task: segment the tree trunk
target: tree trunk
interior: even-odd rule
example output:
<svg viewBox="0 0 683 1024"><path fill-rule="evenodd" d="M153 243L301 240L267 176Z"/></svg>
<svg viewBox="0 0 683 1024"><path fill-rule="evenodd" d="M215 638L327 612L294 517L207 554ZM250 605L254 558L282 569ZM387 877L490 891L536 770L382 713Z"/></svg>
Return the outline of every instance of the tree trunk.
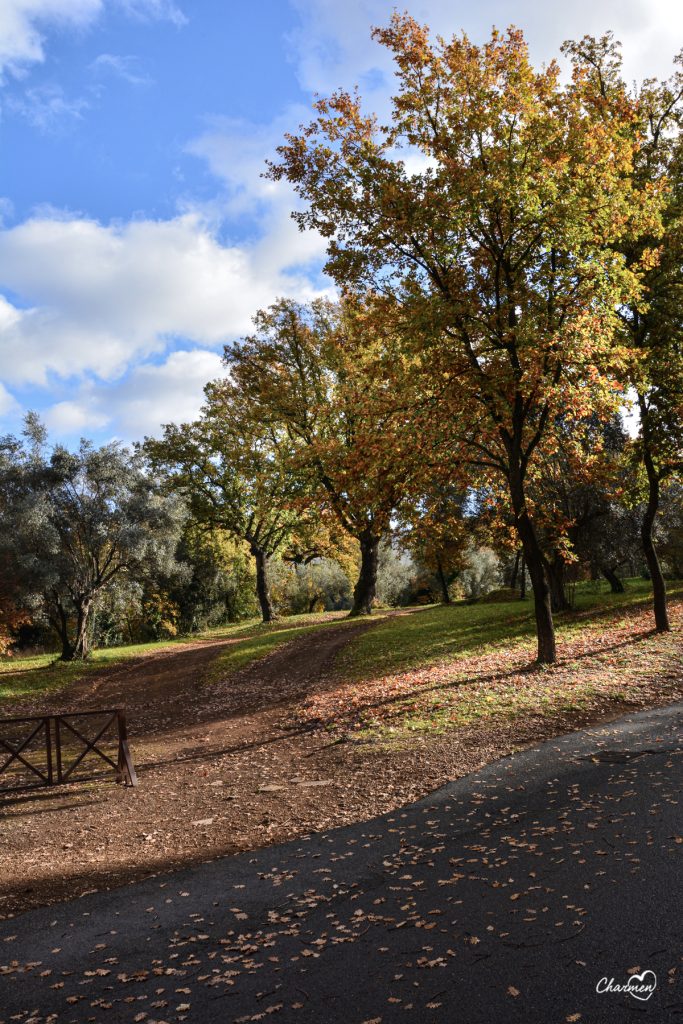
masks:
<svg viewBox="0 0 683 1024"><path fill-rule="evenodd" d="M89 653L88 634L89 618L92 605L92 598L82 598L75 601L77 618L74 639L71 638L68 626L68 617L65 610L60 601L56 601L56 606L58 618L54 624L60 638L62 649L60 660L68 662L87 659Z"/></svg>
<svg viewBox="0 0 683 1024"><path fill-rule="evenodd" d="M76 602L77 608L77 619L74 644L73 642L71 656L68 660L86 660L89 654L88 630L89 620L92 603L90 599L81 599Z"/></svg>
<svg viewBox="0 0 683 1024"><path fill-rule="evenodd" d="M257 592L263 623L270 623L276 619L276 613L270 595L268 579L268 557L265 551L256 545L251 545L251 552L255 559Z"/></svg>
<svg viewBox="0 0 683 1024"><path fill-rule="evenodd" d="M611 593L624 593L625 591L624 585L618 576L615 570L604 564L600 564L600 569L601 573L609 583L611 588Z"/></svg>
<svg viewBox="0 0 683 1024"><path fill-rule="evenodd" d="M60 624L60 636L62 647L62 651L60 660L65 661L71 661L74 655L74 651L69 634L66 617L60 608L60 618L62 621Z"/></svg>
<svg viewBox="0 0 683 1024"><path fill-rule="evenodd" d="M354 597L353 604L349 617L371 614L373 601L375 596L378 564L378 554L380 538L375 536L371 532L366 530L359 537L361 552L361 564L360 573L354 589Z"/></svg>
<svg viewBox="0 0 683 1024"><path fill-rule="evenodd" d="M53 595L54 606L55 614L49 614L49 621L59 638L62 650L59 661L71 661L73 657L73 646L70 638L68 626L68 618L61 602L57 596Z"/></svg>
<svg viewBox="0 0 683 1024"><path fill-rule="evenodd" d="M447 605L451 603L448 584L442 566L441 560L437 556L437 575L442 591L442 603Z"/></svg>
<svg viewBox="0 0 683 1024"><path fill-rule="evenodd" d="M520 600L526 600L526 576L527 576L525 559L523 553L520 560Z"/></svg>
<svg viewBox="0 0 683 1024"><path fill-rule="evenodd" d="M551 610L555 613L570 610L571 606L566 596L565 589L565 562L557 553L551 562L546 562L546 574L547 574L551 598Z"/></svg>
<svg viewBox="0 0 683 1024"><path fill-rule="evenodd" d="M649 488L648 501L641 525L641 536L642 546L653 588L653 601L656 630L660 632L670 631L670 624L668 614L666 586L654 542L653 537L653 529L656 516L659 508L660 488L659 478L649 453L646 448L644 459L645 467L647 472Z"/></svg>
<svg viewBox="0 0 683 1024"><path fill-rule="evenodd" d="M528 517L520 532L529 537L523 542L525 547L525 559L532 585L537 636L537 660L539 664L548 664L556 662L556 648L554 627L552 613L550 590L545 573L542 553L531 522Z"/></svg>
<svg viewBox="0 0 683 1024"><path fill-rule="evenodd" d="M518 535L523 549L524 557L533 589L537 639L537 664L549 664L556 662L556 648L550 590L545 570L543 555L533 523L526 509L522 472L513 470L510 475L510 491Z"/></svg>
<svg viewBox="0 0 683 1024"><path fill-rule="evenodd" d="M517 586L517 581L519 569L521 552L518 549L515 554L515 557L510 580L510 589L515 590Z"/></svg>

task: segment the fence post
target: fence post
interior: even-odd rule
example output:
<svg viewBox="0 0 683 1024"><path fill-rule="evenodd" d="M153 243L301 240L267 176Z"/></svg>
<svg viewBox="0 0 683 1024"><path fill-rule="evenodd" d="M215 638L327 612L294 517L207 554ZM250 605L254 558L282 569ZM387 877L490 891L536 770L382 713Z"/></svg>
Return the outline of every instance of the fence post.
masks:
<svg viewBox="0 0 683 1024"><path fill-rule="evenodd" d="M126 719L123 711L117 709L118 740L119 738L118 751L118 758L117 781L122 782L127 781L130 786L137 786L138 782L128 745L128 739Z"/></svg>
<svg viewBox="0 0 683 1024"><path fill-rule="evenodd" d="M61 784L63 780L62 777L63 773L61 744L60 721L60 717L56 715L52 717L55 725L55 742L56 756L57 782Z"/></svg>
<svg viewBox="0 0 683 1024"><path fill-rule="evenodd" d="M51 718L47 715L44 719L44 723L46 744L46 754L48 785L53 785L54 783L52 756L51 729Z"/></svg>

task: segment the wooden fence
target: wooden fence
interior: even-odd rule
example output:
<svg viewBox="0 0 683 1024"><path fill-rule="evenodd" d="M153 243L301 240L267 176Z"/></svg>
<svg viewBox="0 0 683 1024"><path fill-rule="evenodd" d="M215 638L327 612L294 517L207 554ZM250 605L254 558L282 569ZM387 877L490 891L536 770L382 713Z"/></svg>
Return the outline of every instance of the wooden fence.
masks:
<svg viewBox="0 0 683 1024"><path fill-rule="evenodd" d="M38 716L0 719L0 792L30 786L50 786L83 779L82 773L85 758L92 755L114 768L117 783L137 786L137 778L130 754L125 714L122 709L107 709ZM115 754L102 749L106 742L117 748Z"/></svg>

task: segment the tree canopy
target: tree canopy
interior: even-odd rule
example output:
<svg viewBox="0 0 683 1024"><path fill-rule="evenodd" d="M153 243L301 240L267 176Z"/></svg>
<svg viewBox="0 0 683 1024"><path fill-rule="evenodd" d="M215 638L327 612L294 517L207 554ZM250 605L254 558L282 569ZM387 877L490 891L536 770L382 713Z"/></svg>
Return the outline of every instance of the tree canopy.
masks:
<svg viewBox="0 0 683 1024"><path fill-rule="evenodd" d="M541 450L552 451L552 427L557 410L611 414L623 394L627 351L618 338L618 308L638 291L638 275L617 251L617 244L646 232L656 239L661 231L661 193L629 174L640 146L636 105L622 87L596 98L590 71L580 53L573 54L572 80L564 84L556 64L534 71L521 33L513 28L478 47L465 36L432 42L427 29L407 15L394 15L389 26L374 33L394 56L397 80L390 127L363 112L359 97L342 92L317 102L317 118L282 146L270 176L291 181L307 205L295 215L302 228L316 228L329 240L327 269L341 286L370 286L393 295L412 316L408 347L421 365L427 388L441 393L440 420L449 424L453 474L469 466L502 477L533 585L540 661L553 661L555 649L549 590L536 529L527 500L527 481Z"/></svg>
<svg viewBox="0 0 683 1024"><path fill-rule="evenodd" d="M285 299L255 316L255 333L225 350L230 376L210 386L212 401L248 409L255 420L269 428L276 439L283 467L302 484L302 501L336 517L341 525L360 544L361 568L354 594L353 614L369 613L374 599L380 539L389 532L393 513L404 494L413 464L414 439L406 428L406 412L400 404L401 359L397 353L394 326L385 304L371 298L347 294L338 303L320 299L306 307Z"/></svg>

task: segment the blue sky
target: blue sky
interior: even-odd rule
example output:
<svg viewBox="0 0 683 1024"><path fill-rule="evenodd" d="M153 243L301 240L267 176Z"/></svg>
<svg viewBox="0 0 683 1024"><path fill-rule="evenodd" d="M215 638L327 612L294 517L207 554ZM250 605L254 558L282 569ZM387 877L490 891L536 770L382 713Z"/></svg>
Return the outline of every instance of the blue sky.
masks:
<svg viewBox="0 0 683 1024"><path fill-rule="evenodd" d="M323 250L320 238L299 235L289 215L295 200L286 185L264 181L259 173L283 135L307 118L313 94L358 83L369 107L386 110L392 72L385 54L370 40L370 25L386 23L393 5L382 0L191 0L0 0L0 431L16 431L27 408L39 410L55 438L72 442L81 435L129 440L157 431L161 422L191 418L198 412L204 382L220 373L223 343L248 331L252 313L284 293L304 300L331 288L320 272ZM535 0L484 0L475 6L458 0L418 0L410 11L445 35L464 29L477 41L486 37L492 24L522 26L538 62L552 58L563 39L613 28L623 43L628 76L669 75L673 54L683 43L683 5L666 0L577 0L571 5L540 4Z"/></svg>

